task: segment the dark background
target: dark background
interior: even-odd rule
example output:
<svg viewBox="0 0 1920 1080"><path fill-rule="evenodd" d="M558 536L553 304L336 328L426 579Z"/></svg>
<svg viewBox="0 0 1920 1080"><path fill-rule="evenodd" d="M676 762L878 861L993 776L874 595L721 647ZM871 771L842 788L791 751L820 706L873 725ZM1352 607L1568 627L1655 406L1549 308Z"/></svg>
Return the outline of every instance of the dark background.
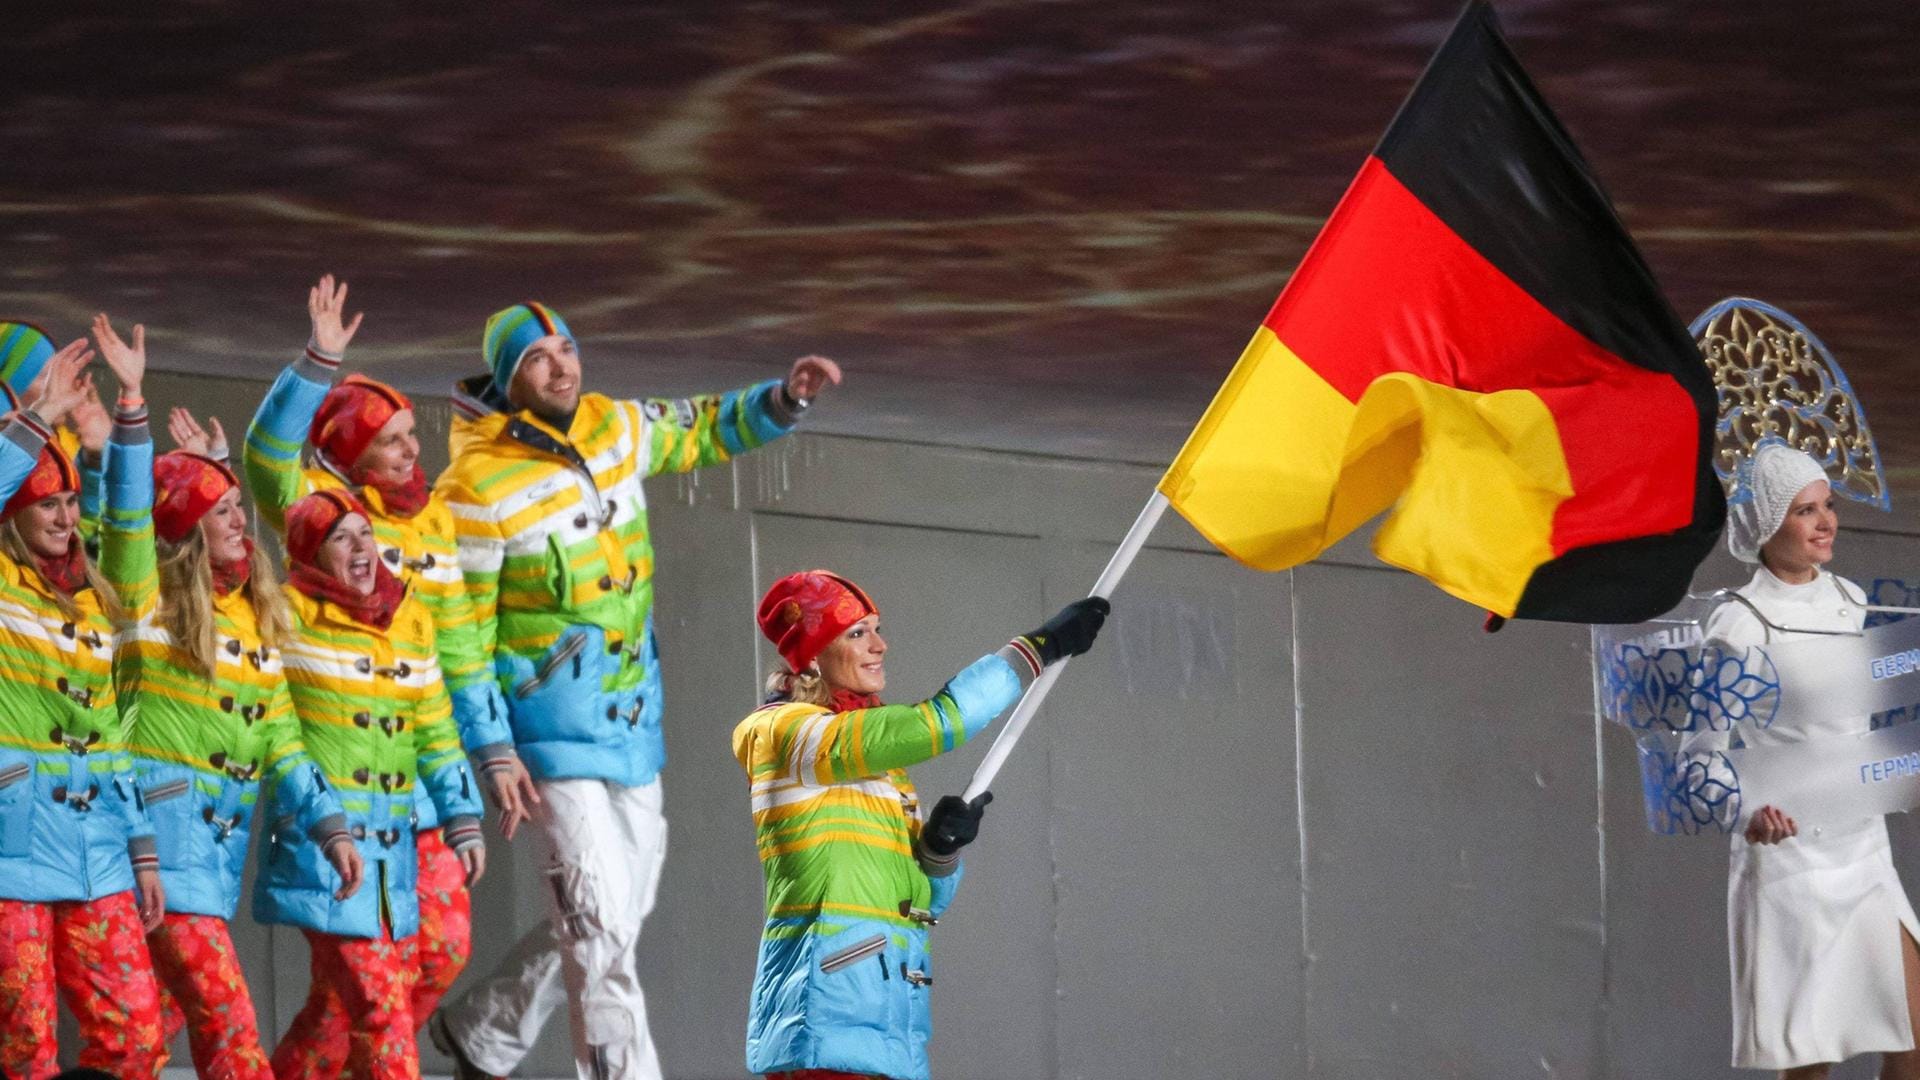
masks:
<svg viewBox="0 0 1920 1080"><path fill-rule="evenodd" d="M74 335L99 307L153 326L158 366L267 375L301 342L305 284L327 269L347 277L370 312L359 362L421 392L473 368L485 314L526 296L549 301L572 322L605 386L635 390L771 373L799 352L822 351L847 363L858 406L821 419L827 430L1133 460L1164 461L1184 435L1458 10L1454 2L637 4L582 0L565 4L305 4L15 5L0 50L6 88L0 112L0 308ZM1755 295L1793 310L1830 343L1856 381L1893 470L1904 481L1920 464L1908 362L1919 225L1920 4L1888 2L1509 0L1495 5L1519 54L1585 150L1684 319L1727 293Z"/></svg>

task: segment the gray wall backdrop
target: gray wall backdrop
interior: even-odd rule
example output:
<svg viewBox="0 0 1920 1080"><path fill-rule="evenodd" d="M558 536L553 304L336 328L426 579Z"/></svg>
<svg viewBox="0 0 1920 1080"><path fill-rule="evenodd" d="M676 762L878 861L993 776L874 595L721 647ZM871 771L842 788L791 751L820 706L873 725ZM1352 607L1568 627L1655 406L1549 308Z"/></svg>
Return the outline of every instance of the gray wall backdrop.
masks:
<svg viewBox="0 0 1920 1080"><path fill-rule="evenodd" d="M1655 838L1643 826L1631 740L1594 720L1585 630L1535 623L1482 635L1477 612L1409 576L1377 567L1357 540L1290 574L1261 574L1230 563L1170 514L1116 596L1116 616L1095 652L1071 670L1002 775L959 900L936 934L936 1074L944 1078L1383 1077L1729 1077L1723 840ZM762 898L745 785L727 745L772 660L750 617L761 587L791 570L828 565L865 583L884 611L892 700L912 699L1086 590L1158 477L1155 468L804 434L720 469L650 484L668 708L667 804L673 831L665 883L642 948L654 1030L671 1077L737 1077ZM485 967L546 909L530 847L493 841L491 870L475 896L475 967ZM243 913L235 926L266 1030L278 1034L305 995L308 959L299 934L257 927ZM152 399L218 411L236 442L264 382L154 375ZM1916 549L1908 536L1848 530L1837 569L1859 576L1898 575ZM959 790L985 749L987 738L914 771L928 797ZM522 1075L566 1075L565 1024L554 1024ZM420 403L430 466L444 460L445 405ZM1702 585L1731 584L1744 576L1724 557L1702 572ZM1909 862L1915 836L1902 819L1895 850ZM1871 1076L1867 1061L1839 1075Z"/></svg>

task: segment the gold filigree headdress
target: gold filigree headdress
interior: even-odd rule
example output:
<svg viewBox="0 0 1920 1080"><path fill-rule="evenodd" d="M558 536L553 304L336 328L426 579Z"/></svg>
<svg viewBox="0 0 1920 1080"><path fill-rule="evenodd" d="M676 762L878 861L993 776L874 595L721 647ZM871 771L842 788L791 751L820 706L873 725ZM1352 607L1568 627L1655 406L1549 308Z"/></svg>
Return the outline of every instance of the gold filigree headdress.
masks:
<svg viewBox="0 0 1920 1080"><path fill-rule="evenodd" d="M1714 469L1734 501L1745 495L1743 473L1758 447L1778 441L1810 455L1825 468L1835 493L1885 509L1891 505L1877 450L1862 406L1837 361L1821 341L1791 314L1761 301L1738 297L1718 301L1689 326L1716 383L1718 399Z"/></svg>

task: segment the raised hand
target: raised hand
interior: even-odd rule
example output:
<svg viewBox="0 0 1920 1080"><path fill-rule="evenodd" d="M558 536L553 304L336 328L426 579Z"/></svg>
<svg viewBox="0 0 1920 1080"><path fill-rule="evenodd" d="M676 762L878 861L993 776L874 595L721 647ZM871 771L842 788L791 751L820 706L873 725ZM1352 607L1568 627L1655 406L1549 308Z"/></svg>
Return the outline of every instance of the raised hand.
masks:
<svg viewBox="0 0 1920 1080"><path fill-rule="evenodd" d="M225 460L229 453L229 445L219 419L210 415L208 421L211 431L199 424L186 408L175 406L169 413L168 429L177 449L217 460Z"/></svg>
<svg viewBox="0 0 1920 1080"><path fill-rule="evenodd" d="M310 291L309 297L312 343L317 350L332 356L341 356L361 324L364 313L355 313L350 322L343 322L344 310L348 287L344 281L336 282L332 274L324 275Z"/></svg>
<svg viewBox="0 0 1920 1080"><path fill-rule="evenodd" d="M937 856L949 856L976 839L986 805L993 799L991 791L984 791L971 802L954 795L943 796L936 804L921 834L922 845Z"/></svg>
<svg viewBox="0 0 1920 1080"><path fill-rule="evenodd" d="M28 389L23 401L48 423L55 423L68 416L75 407L84 401L92 386L91 376L85 370L95 355L93 349L82 339L69 344L51 357L42 372Z"/></svg>
<svg viewBox="0 0 1920 1080"><path fill-rule="evenodd" d="M107 316L103 313L96 315L91 328L102 358L114 373L120 385L120 395L124 398L141 399L146 362L144 325L138 323L133 327L131 344L123 340L112 327Z"/></svg>
<svg viewBox="0 0 1920 1080"><path fill-rule="evenodd" d="M832 359L810 354L795 361L786 380L786 391L794 400L808 403L829 384L838 385L842 380L841 368Z"/></svg>
<svg viewBox="0 0 1920 1080"><path fill-rule="evenodd" d="M94 454L102 453L111 434L112 418L100 400L97 388L89 378L84 398L69 411L68 418L78 436L83 449Z"/></svg>
<svg viewBox="0 0 1920 1080"><path fill-rule="evenodd" d="M1070 603L1039 629L1022 637L1031 646L1044 666L1069 657L1081 655L1090 649L1111 609L1110 603L1103 597L1093 596Z"/></svg>

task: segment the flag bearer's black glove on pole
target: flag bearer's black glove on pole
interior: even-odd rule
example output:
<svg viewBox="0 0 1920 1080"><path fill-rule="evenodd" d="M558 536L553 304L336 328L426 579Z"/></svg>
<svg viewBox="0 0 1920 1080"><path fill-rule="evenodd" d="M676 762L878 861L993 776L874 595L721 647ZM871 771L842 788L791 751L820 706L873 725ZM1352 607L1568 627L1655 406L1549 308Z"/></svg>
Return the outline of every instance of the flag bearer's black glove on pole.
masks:
<svg viewBox="0 0 1920 1080"><path fill-rule="evenodd" d="M1065 658L1080 655L1089 650L1111 609L1109 601L1102 597L1089 597L1069 604L1037 630L1021 637L1039 657L1043 667Z"/></svg>
<svg viewBox="0 0 1920 1080"><path fill-rule="evenodd" d="M935 805L921 835L921 844L928 852L941 857L951 856L976 838L986 805L992 801L992 792L986 791L970 802L956 795L943 796Z"/></svg>

